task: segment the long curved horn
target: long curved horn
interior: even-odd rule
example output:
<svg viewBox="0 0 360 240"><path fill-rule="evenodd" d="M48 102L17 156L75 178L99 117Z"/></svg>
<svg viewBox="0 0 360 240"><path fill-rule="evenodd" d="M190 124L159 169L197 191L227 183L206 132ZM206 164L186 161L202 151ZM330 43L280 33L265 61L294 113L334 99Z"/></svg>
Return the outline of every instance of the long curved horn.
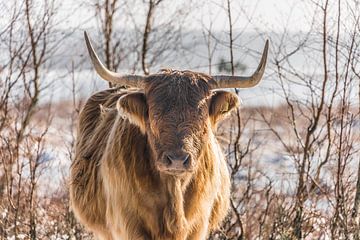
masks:
<svg viewBox="0 0 360 240"><path fill-rule="evenodd" d="M113 72L106 68L102 63L93 48L89 37L88 36L86 31L84 31L84 35L87 47L92 63L95 68L96 71L103 79L112 83L124 85L138 88L142 88L144 87L144 83L145 77L137 75L121 75L115 72Z"/></svg>
<svg viewBox="0 0 360 240"><path fill-rule="evenodd" d="M263 52L260 63L259 63L258 67L254 73L250 76L245 77L243 76L230 76L218 75L212 77L214 81L210 83L212 89L225 88L250 88L256 86L260 81L263 75L265 68L267 59L268 51L269 40L266 40L265 46Z"/></svg>

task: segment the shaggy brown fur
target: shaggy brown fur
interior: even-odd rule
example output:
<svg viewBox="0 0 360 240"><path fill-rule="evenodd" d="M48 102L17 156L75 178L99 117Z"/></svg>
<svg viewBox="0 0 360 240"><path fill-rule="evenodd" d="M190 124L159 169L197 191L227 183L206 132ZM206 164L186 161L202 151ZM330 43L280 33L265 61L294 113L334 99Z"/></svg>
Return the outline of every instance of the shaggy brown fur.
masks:
<svg viewBox="0 0 360 240"><path fill-rule="evenodd" d="M230 192L230 182L226 163L213 133L216 127L216 123L239 104L236 95L223 91L210 91L207 81L213 81L208 75L186 71L177 71L167 70L155 75L151 75L147 78L145 90L110 89L94 94L86 103L80 115L76 148L76 156L71 168L71 177L70 194L73 209L78 219L100 239L144 239L165 240L206 239L210 231L216 229L228 212ZM167 153L175 154L186 152L190 157L189 166L182 172L173 172L167 169L166 159Z"/></svg>

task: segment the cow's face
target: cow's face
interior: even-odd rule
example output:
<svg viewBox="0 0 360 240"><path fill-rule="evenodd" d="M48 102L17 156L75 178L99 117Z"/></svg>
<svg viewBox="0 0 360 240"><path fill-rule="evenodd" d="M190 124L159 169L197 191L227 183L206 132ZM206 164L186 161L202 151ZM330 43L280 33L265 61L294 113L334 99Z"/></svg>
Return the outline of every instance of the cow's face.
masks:
<svg viewBox="0 0 360 240"><path fill-rule="evenodd" d="M173 175L180 175L196 171L198 160L201 155L201 151L209 141L209 131L213 131L217 122L238 105L238 101L237 96L229 92L221 91L210 91L207 81L211 78L206 75L186 71L182 72L174 71L168 71L163 74L155 75L149 77L146 83L145 91L130 93L122 97L118 102L118 108L121 114L125 115L134 124L136 124L147 137L150 145L155 167L162 173Z"/></svg>

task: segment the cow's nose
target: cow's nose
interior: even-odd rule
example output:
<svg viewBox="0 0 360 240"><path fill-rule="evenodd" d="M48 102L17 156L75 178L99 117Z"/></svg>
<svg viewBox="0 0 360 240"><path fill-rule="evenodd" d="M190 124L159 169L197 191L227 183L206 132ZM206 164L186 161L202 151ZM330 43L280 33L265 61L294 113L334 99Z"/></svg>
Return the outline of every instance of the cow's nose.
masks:
<svg viewBox="0 0 360 240"><path fill-rule="evenodd" d="M190 162L190 158L189 154L185 153L183 154L167 154L167 159L169 166L176 168L181 168L186 167L188 166Z"/></svg>

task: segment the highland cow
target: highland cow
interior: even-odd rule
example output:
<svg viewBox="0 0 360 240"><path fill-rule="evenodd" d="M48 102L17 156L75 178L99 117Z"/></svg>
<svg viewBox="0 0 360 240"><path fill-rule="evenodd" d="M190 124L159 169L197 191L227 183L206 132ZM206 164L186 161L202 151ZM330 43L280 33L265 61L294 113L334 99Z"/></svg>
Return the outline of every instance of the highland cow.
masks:
<svg viewBox="0 0 360 240"><path fill-rule="evenodd" d="M248 77L232 76L211 76L201 73L189 71L163 70L159 73L147 76L121 75L105 68L95 53L88 37L85 32L85 40L95 69L102 78L119 86L127 86L128 88L116 87L96 93L86 102L80 114L76 147L76 155L71 167L71 176L70 193L72 207L77 218L99 239L116 239L193 240L206 239L210 232L217 229L228 212L230 193L230 180L226 162L215 136L216 125L238 106L238 96L221 88L247 88L257 85L261 79L265 68L269 43L266 43L260 63L254 74Z"/></svg>

